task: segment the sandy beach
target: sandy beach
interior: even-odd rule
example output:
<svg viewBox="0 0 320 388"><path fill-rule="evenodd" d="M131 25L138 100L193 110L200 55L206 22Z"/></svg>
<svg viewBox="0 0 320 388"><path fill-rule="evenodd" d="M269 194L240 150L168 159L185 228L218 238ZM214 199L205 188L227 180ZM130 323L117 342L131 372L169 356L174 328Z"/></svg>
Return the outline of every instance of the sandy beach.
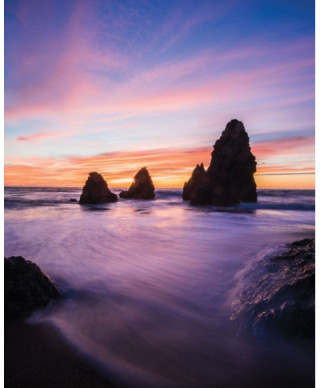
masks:
<svg viewBox="0 0 320 388"><path fill-rule="evenodd" d="M4 354L5 358L4 369L4 388L30 387L35 388L75 387L79 388L90 387L96 388L103 387L131 387L111 379L90 365L86 359L67 343L54 327L48 324L40 324L32 325L19 321L6 323L4 332L5 338ZM239 387L254 386L267 387L275 383L274 373L278 376L278 387L310 387L314 386L314 367L307 362L302 366L307 372L308 379L293 368L291 376L281 369L281 367L271 373L267 364L264 372L253 370L245 376L241 382L239 379ZM290 369L290 361L285 369Z"/></svg>
<svg viewBox="0 0 320 388"><path fill-rule="evenodd" d="M78 352L68 345L56 329L47 324L42 324L32 325L19 321L6 323L4 333L4 386L8 388L21 387L75 387L79 388L84 387L120 387L121 385L111 380L98 372L86 362L86 361Z"/></svg>

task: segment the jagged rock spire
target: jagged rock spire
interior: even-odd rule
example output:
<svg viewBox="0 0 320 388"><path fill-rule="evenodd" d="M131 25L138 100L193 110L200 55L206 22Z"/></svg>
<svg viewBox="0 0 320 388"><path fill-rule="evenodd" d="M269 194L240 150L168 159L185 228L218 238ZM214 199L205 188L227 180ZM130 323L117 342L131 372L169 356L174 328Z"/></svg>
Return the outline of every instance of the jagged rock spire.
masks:
<svg viewBox="0 0 320 388"><path fill-rule="evenodd" d="M256 161L249 144L249 137L242 122L235 119L228 123L220 138L215 142L211 161L207 172L202 165L197 165L189 181L185 183L183 191L183 199L192 201L190 203L203 205L207 204L222 205L229 205L240 202L255 202L257 199L256 186L253 175L256 170Z"/></svg>

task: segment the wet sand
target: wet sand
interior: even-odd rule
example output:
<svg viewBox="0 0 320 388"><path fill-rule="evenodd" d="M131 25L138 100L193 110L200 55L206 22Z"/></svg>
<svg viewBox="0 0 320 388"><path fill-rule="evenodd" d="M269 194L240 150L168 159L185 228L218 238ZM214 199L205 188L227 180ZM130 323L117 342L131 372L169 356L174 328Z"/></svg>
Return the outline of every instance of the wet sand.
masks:
<svg viewBox="0 0 320 388"><path fill-rule="evenodd" d="M32 325L20 322L14 322L6 323L4 333L4 385L6 388L23 387L41 388L60 387L76 388L89 387L121 387L121 385L101 374L88 364L84 358L78 352L68 345L56 329L46 324Z"/></svg>
<svg viewBox="0 0 320 388"><path fill-rule="evenodd" d="M6 323L4 333L4 388L53 388L57 387L70 388L130 387L103 374L97 370L78 352L69 345L54 327L47 324L30 325L22 322ZM307 361L301 368L306 370L304 376L289 365L283 370L279 359L279 369L269 368L269 361L265 360L265 370L245 370L238 381L237 387L268 387L273 386L278 388L309 387L314 387L314 366ZM225 383L224 387L234 387L234 383Z"/></svg>

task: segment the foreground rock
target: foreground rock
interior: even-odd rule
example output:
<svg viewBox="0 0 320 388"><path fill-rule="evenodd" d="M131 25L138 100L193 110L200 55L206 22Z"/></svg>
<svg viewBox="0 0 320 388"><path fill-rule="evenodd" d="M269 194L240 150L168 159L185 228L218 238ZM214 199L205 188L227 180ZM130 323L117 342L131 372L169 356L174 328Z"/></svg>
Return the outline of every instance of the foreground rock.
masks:
<svg viewBox="0 0 320 388"><path fill-rule="evenodd" d="M45 307L51 300L60 296L60 294L55 284L41 270L37 265L19 256L20 257L15 257L5 258L4 267L4 315L6 320L11 319L24 317L36 309Z"/></svg>
<svg viewBox="0 0 320 388"><path fill-rule="evenodd" d="M210 165L206 171L203 164L197 165L189 181L185 183L183 190L183 199L188 200L195 205L222 205L226 206L242 202L255 202L257 199L256 186L253 175L256 171L256 161L249 144L249 138L242 122L234 119L228 123L220 138L216 142L212 153L212 157Z"/></svg>
<svg viewBox="0 0 320 388"><path fill-rule="evenodd" d="M106 182L100 174L96 172L90 172L82 192L79 203L82 204L98 204L112 202L116 202L118 199L117 195L111 192L108 187Z"/></svg>
<svg viewBox="0 0 320 388"><path fill-rule="evenodd" d="M134 178L134 181L130 187L128 191L123 191L120 193L120 197L126 199L132 198L135 199L142 199L146 200L155 198L155 189L152 180L146 167L144 167L138 171Z"/></svg>
<svg viewBox="0 0 320 388"><path fill-rule="evenodd" d="M281 254L267 259L245 276L243 282L250 282L249 286L245 287L240 293L239 298L235 301L233 306L234 310L231 319L236 321L242 327L250 330L259 337L267 337L275 331L279 332L288 337L295 337L314 338L315 333L315 241L306 239L288 245L287 250Z"/></svg>

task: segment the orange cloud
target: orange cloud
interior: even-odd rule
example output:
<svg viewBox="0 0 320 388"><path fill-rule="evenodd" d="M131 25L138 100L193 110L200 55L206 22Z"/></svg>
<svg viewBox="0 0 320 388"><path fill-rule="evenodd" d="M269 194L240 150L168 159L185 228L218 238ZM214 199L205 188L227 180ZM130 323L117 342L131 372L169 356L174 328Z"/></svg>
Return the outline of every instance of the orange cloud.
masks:
<svg viewBox="0 0 320 388"><path fill-rule="evenodd" d="M196 164L203 163L208 167L211 157L212 146L186 149L162 149L104 154L94 156L53 159L31 158L24 160L12 159L5 166L5 185L38 186L56 186L81 187L85 181L90 171L99 171L105 178L111 187L127 187L131 182L133 177L139 168L147 165L157 188L181 188L184 182L188 180ZM307 187L312 187L314 168L312 161L303 161L297 165L293 166L287 163L280 164L274 163L272 158L283 155L284 146L286 157L296 155L300 147L313 146L313 138L297 138L275 140L267 143L255 144L253 148L253 152L259 162L256 175L258 186L271 188L276 187L281 187L280 173L287 188L291 183L291 188L300 187L302 180ZM311 175L306 179L300 177L307 175Z"/></svg>
<svg viewBox="0 0 320 388"><path fill-rule="evenodd" d="M270 175L259 175L255 177L256 184L259 189L272 189L270 188L279 189L315 189L315 177L314 173L312 174L302 174L292 174Z"/></svg>

